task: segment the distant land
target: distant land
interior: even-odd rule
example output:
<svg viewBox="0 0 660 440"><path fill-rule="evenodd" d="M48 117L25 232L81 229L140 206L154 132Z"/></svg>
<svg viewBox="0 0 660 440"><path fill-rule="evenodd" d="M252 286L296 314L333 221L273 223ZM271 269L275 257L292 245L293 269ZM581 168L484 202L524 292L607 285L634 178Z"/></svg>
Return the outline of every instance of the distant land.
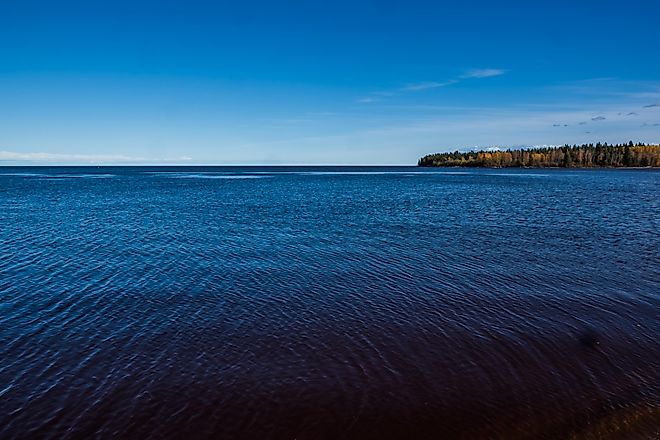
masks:
<svg viewBox="0 0 660 440"><path fill-rule="evenodd" d="M532 148L527 149L487 150L464 152L451 152L430 154L419 159L418 166L425 167L486 167L495 168L524 167L535 168L550 167L573 168L609 168L632 167L660 167L660 145L649 145L630 142L626 144L609 145L605 143L575 145L571 146Z"/></svg>

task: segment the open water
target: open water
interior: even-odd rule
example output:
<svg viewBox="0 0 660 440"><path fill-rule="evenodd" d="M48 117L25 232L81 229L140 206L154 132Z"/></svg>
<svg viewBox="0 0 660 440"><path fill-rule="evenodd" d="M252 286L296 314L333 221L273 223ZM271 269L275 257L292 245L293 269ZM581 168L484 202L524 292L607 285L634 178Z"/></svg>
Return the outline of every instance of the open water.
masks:
<svg viewBox="0 0 660 440"><path fill-rule="evenodd" d="M416 438L659 438L660 428L660 172L645 170L548 170L422 169L411 167L33 167L0 167L0 438L240 438L253 439Z"/></svg>

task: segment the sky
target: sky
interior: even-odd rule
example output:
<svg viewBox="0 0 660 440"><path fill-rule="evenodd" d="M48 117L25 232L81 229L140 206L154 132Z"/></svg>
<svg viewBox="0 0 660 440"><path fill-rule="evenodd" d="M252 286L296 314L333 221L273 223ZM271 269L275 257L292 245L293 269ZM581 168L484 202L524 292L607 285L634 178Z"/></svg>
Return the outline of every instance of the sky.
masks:
<svg viewBox="0 0 660 440"><path fill-rule="evenodd" d="M63 1L0 0L0 164L414 164L422 154L477 148L570 144L588 142L660 142L660 3L656 0L603 1L404 1L262 2L238 1Z"/></svg>

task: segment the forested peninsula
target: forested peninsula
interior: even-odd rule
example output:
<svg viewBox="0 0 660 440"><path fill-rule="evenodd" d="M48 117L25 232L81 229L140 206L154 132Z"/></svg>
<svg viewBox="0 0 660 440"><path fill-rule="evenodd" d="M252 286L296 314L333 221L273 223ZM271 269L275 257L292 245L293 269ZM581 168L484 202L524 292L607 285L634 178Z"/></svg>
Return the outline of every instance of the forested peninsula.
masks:
<svg viewBox="0 0 660 440"><path fill-rule="evenodd" d="M419 159L418 166L425 167L490 167L494 168L521 167L539 168L544 167L578 168L635 167L660 167L660 145L650 145L630 142L626 144L609 145L604 143L576 145L570 146L516 149L487 151L453 152L430 154Z"/></svg>

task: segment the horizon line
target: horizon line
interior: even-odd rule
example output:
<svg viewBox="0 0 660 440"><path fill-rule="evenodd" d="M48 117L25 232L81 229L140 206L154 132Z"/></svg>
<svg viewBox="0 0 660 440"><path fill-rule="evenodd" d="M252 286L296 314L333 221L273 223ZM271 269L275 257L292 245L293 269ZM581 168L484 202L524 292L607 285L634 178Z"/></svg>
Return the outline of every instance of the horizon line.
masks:
<svg viewBox="0 0 660 440"><path fill-rule="evenodd" d="M374 167L417 166L417 164L325 164L214 164L206 164L202 163L190 164L150 164L128 163L91 164L69 163L46 164L42 163L34 164L6 164L0 163L0 167L148 167L239 167L342 167L340 166L350 167L363 166Z"/></svg>

